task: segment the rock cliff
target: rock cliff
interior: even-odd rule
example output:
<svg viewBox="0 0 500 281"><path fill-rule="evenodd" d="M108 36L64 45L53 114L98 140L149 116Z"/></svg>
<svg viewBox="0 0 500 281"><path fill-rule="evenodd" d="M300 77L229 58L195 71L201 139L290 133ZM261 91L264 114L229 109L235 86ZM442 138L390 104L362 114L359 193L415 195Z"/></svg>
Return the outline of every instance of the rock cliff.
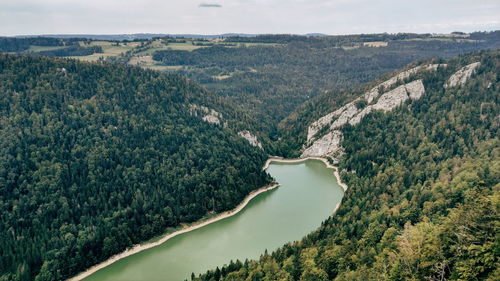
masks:
<svg viewBox="0 0 500 281"><path fill-rule="evenodd" d="M384 91L398 82L407 79L412 75L420 71L434 71L441 67L446 67L446 64L429 64L427 65L418 66L402 72L379 84L368 91L361 97L320 118L308 127L307 144L310 145L314 140L315 135L326 126L330 125L330 129L334 129L343 126L348 122L352 124L356 124L366 115L371 112L371 107L365 110L361 111L356 107L356 103L364 99L369 104L375 101L380 95L380 91ZM399 105L407 99L406 91L410 92L410 98L414 100L419 99L423 93L423 84L421 83L409 83L403 88L396 88L394 93L393 91L388 92L390 94L383 98L382 102L378 104L376 109L389 110ZM398 99L393 101L391 99Z"/></svg>
<svg viewBox="0 0 500 281"><path fill-rule="evenodd" d="M476 70L481 64L480 62L476 62L465 66L453 74L448 80L444 86L446 88L448 88L458 86L465 84L468 79L474 74Z"/></svg>
<svg viewBox="0 0 500 281"><path fill-rule="evenodd" d="M412 75L420 71L434 71L441 67L446 67L446 64L430 64L417 67L404 71L393 77L379 84L365 93L364 95L346 104L340 108L322 117L311 124L308 128L307 140L305 148L301 156L303 157L314 156L331 156L336 153L341 151L340 143L342 139L342 132L338 129L348 123L352 125L358 124L363 118L375 110L380 110L385 112L390 111L401 105L408 100L419 100L425 93L425 88L422 80L416 80L399 86L387 92L382 92L395 84L399 81L407 79ZM318 132L328 126L328 133L323 136L317 136ZM358 105L364 100L368 105L363 108L358 108Z"/></svg>
<svg viewBox="0 0 500 281"><path fill-rule="evenodd" d="M222 114L212 109L210 109L204 106L194 104L190 104L189 107L190 114L194 116L201 116L202 120L206 122L214 124L221 125Z"/></svg>
<svg viewBox="0 0 500 281"><path fill-rule="evenodd" d="M253 146L254 146L258 147L262 149L262 145L258 140L258 138L247 130L242 131L238 132L238 136L239 135L244 138Z"/></svg>

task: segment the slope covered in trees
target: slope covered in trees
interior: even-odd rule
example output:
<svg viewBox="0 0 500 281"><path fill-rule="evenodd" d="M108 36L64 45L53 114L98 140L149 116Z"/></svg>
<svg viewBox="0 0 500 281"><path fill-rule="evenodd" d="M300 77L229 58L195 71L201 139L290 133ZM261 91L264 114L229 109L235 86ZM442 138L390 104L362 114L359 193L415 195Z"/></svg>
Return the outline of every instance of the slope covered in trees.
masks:
<svg viewBox="0 0 500 281"><path fill-rule="evenodd" d="M153 59L168 65L183 66L178 72L187 76L202 84L218 95L226 98L248 110L256 112L257 117L268 124L269 130L265 132L276 138L277 124L291 113L301 104L327 91L337 91L343 89L351 89L368 82L385 73L393 71L417 60L435 57L447 58L476 50L500 47L500 31L489 33L473 33L467 38L435 38L428 34L380 34L313 37L285 35L269 35L246 38L227 38L223 43L254 43L246 47L225 47L221 45L189 51L175 50L163 50L153 53ZM364 44L372 42L387 43L386 47L372 47Z"/></svg>
<svg viewBox="0 0 500 281"><path fill-rule="evenodd" d="M300 241L288 244L272 254L265 253L258 261L235 262L207 273L195 280L457 280L496 280L500 276L499 259L500 157L500 94L499 84L500 54L498 50L471 54L448 61L448 67L422 74L426 92L420 100L406 103L392 112L369 114L357 125L343 127L345 156L340 161L341 176L349 186L340 209L317 230ZM474 76L462 86L444 88L447 79L461 67L477 61L482 62Z"/></svg>
<svg viewBox="0 0 500 281"><path fill-rule="evenodd" d="M0 55L0 280L62 280L133 245L164 232L166 228L178 226L182 222L192 222L212 212L220 212L234 207L252 190L268 183L270 179L260 168L267 157L263 151L250 145L233 131L223 126L206 122L192 112L190 105L195 104L217 109L230 119L236 111L195 84L175 75L167 75L132 67L80 63L75 61L24 56Z"/></svg>

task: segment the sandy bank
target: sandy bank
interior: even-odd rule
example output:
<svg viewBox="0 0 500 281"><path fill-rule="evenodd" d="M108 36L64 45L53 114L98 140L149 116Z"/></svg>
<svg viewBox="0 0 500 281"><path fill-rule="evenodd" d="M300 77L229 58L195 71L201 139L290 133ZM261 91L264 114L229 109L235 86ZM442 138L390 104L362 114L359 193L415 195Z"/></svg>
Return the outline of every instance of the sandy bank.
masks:
<svg viewBox="0 0 500 281"><path fill-rule="evenodd" d="M308 160L316 160L321 161L325 164L327 168L332 169L335 171L333 173L337 180L337 182L343 189L345 193L349 187L341 180L338 170L338 167L332 165L328 162L326 158L318 157L307 157L303 158L287 159L279 157L271 156L266 162L262 170L266 170L272 162L289 163L297 163L302 162Z"/></svg>
<svg viewBox="0 0 500 281"><path fill-rule="evenodd" d="M67 280L70 281L76 281L81 280L121 259L162 244L175 236L189 232L198 229L207 225L224 219L232 216L238 213L254 198L260 194L278 187L281 184L275 183L270 185L262 187L252 192L234 209L220 214L212 218L195 224L172 233L167 234L157 241L144 244L138 244L127 250L111 257L107 260L94 266Z"/></svg>
<svg viewBox="0 0 500 281"><path fill-rule="evenodd" d="M252 192L234 209L220 214L210 219L198 222L190 226L165 235L157 241L144 244L137 244L121 253L118 254L111 257L107 260L94 266L67 280L68 281L79 281L108 266L119 260L140 252L146 250L164 243L175 236L189 232L198 229L207 225L232 216L238 213L254 198L260 194L278 187L281 184L275 183L270 185L260 188ZM291 163L297 163L312 159L321 161L325 164L327 168L335 170L333 173L336 178L339 185L346 191L348 187L341 180L338 172L338 168L330 164L325 158L317 157L312 157L292 159L286 159L279 157L270 157L266 162L263 168L263 170L267 169L272 162ZM337 204L332 212L334 213L339 209L340 204Z"/></svg>

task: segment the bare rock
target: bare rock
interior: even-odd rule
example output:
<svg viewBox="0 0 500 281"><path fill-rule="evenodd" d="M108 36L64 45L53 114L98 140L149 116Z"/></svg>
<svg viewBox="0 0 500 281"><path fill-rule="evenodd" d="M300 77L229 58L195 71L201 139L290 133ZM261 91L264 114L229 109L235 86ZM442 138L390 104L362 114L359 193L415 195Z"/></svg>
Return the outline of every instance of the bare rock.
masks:
<svg viewBox="0 0 500 281"><path fill-rule="evenodd" d="M355 101L350 103L346 104L344 111L340 114L336 120L331 124L330 129L332 130L340 127L348 123L350 119L356 115L359 111L356 106Z"/></svg>
<svg viewBox="0 0 500 281"><path fill-rule="evenodd" d="M219 125L221 124L222 114L212 109L210 109L204 106L192 104L190 104L189 107L190 114L194 116L201 116L201 119L205 121L206 122Z"/></svg>
<svg viewBox="0 0 500 281"><path fill-rule="evenodd" d="M390 111L400 105L408 99L408 94L407 96L405 85L402 85L392 90L381 95L376 104L373 105L373 109L376 110Z"/></svg>
<svg viewBox="0 0 500 281"><path fill-rule="evenodd" d="M405 84L405 87L410 99L415 100L419 100L425 93L425 88L421 79L419 80L418 80Z"/></svg>
<svg viewBox="0 0 500 281"><path fill-rule="evenodd" d="M398 106L408 99L408 95L413 100L418 100L425 92L421 79L399 87L380 96L377 103L367 107L361 111L357 109L355 103L363 98L371 105L380 95L379 89L386 89L420 71L434 71L441 67L447 67L447 64L429 64L415 67L402 72L379 84L375 87L365 93L363 97L355 100L328 114L320 118L308 127L307 144L311 144L315 139L316 134L326 126L330 126L330 129L336 129L348 123L352 125L359 123L362 118L371 112L371 109L388 111Z"/></svg>
<svg viewBox="0 0 500 281"><path fill-rule="evenodd" d="M311 124L308 128L307 142L309 143L313 138L316 134L319 131L326 126L331 124L335 118L342 114L342 113L349 105L348 103L340 108L320 118L316 121Z"/></svg>
<svg viewBox="0 0 500 281"><path fill-rule="evenodd" d="M342 137L342 132L338 130L333 130L321 138L317 140L309 147L302 153L301 157L318 156L323 156L330 155L341 149L340 144Z"/></svg>
<svg viewBox="0 0 500 281"><path fill-rule="evenodd" d="M360 112L351 119L349 120L349 124L351 125L355 125L359 123L362 119L372 111L373 107L374 106L370 105L368 106L367 106Z"/></svg>
<svg viewBox="0 0 500 281"><path fill-rule="evenodd" d="M242 131L238 132L238 136L239 135L244 138L253 146L258 147L262 149L262 145L258 140L258 138L247 130Z"/></svg>
<svg viewBox="0 0 500 281"><path fill-rule="evenodd" d="M401 81L408 78L412 75L422 70L427 71L434 71L438 69L440 67L447 67L447 64L427 64L429 65L424 65L418 66L402 72L386 81L378 85L377 87L383 86L385 89L395 84L399 81Z"/></svg>
<svg viewBox="0 0 500 281"><path fill-rule="evenodd" d="M376 88L373 88L369 91L364 94L364 99L369 103L370 103L376 99L379 95L378 87L374 87Z"/></svg>
<svg viewBox="0 0 500 281"><path fill-rule="evenodd" d="M452 75L450 77L446 83L445 83L444 87L447 88L458 86L465 84L468 79L475 73L476 69L480 66L481 62L475 62L464 67L459 70Z"/></svg>

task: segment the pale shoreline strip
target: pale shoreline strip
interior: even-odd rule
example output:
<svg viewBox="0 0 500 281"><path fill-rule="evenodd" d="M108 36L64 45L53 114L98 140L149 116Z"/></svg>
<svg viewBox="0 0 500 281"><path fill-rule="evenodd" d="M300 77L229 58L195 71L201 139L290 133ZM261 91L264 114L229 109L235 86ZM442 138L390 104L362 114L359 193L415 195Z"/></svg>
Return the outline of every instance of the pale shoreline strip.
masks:
<svg viewBox="0 0 500 281"><path fill-rule="evenodd" d="M135 244L133 247L111 257L105 261L93 266L71 278L67 279L67 281L79 281L108 266L122 259L148 249L155 247L164 243L173 237L198 229L207 225L232 216L238 213L254 198L260 194L278 187L280 183L274 183L270 185L265 186L253 191L234 209L220 214L215 217L210 219L179 230L164 236L159 240L154 242L143 244ZM264 165L263 170L266 170L269 166L271 162L292 163L297 163L309 160L318 160L323 162L327 168L333 169L338 184L343 188L344 192L347 191L347 185L341 181L337 167L330 164L325 158L317 157L312 157L291 159L287 159L273 156L268 159ZM337 204L333 212L334 214L341 205Z"/></svg>
<svg viewBox="0 0 500 281"><path fill-rule="evenodd" d="M309 160L316 160L321 161L325 164L327 168L332 169L335 171L333 173L336 178L338 184L343 188L344 192L346 192L348 188L348 186L341 180L340 175L338 171L338 167L334 166L328 162L326 158L318 157L309 157L301 158L287 159L279 157L273 156L269 158L268 158L262 170L266 170L269 166L271 162L290 163L298 163L303 162Z"/></svg>
<svg viewBox="0 0 500 281"><path fill-rule="evenodd" d="M277 183L270 184L272 185L265 186L253 191L245 197L244 201L240 203L237 207L232 210L222 213L211 219L201 222L166 235L159 240L154 242L143 244L135 244L133 247L111 257L105 261L91 267L77 275L71 278L67 279L67 281L79 281L108 266L119 260L159 245L176 236L198 229L207 225L224 219L232 216L238 213L255 197L264 192L277 188L281 184Z"/></svg>

